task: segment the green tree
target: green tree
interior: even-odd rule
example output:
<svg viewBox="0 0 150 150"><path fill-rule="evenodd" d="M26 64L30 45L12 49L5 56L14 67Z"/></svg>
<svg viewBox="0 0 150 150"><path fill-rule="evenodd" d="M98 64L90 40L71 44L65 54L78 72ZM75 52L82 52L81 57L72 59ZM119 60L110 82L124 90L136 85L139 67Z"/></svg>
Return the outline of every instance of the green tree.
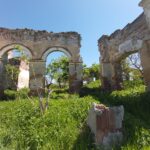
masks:
<svg viewBox="0 0 150 150"><path fill-rule="evenodd" d="M133 73L136 79L138 76L138 78L142 78L143 76L143 70L140 59L140 53L136 53L131 55L128 57L128 59L129 63L133 71Z"/></svg>
<svg viewBox="0 0 150 150"><path fill-rule="evenodd" d="M60 89L62 84L65 85L66 85L67 81L68 83L69 75L69 61L67 57L66 56L62 56L57 59L53 59L47 67L46 71L46 75L50 78L51 81L50 82L51 84L53 79L57 81L59 85Z"/></svg>
<svg viewBox="0 0 150 150"><path fill-rule="evenodd" d="M130 76L131 70L129 62L125 59L123 61L122 59L122 63L121 61L123 75L124 80L130 80Z"/></svg>
<svg viewBox="0 0 150 150"><path fill-rule="evenodd" d="M89 81L94 79L94 77L97 81L99 79L100 75L100 65L98 64L92 64L92 66L91 67L87 67L84 63L83 68L83 80L85 80L89 82Z"/></svg>
<svg viewBox="0 0 150 150"><path fill-rule="evenodd" d="M84 81L88 81L90 76L90 71L89 66L88 68L86 64L83 64L83 79Z"/></svg>
<svg viewBox="0 0 150 150"><path fill-rule="evenodd" d="M131 77L132 79L135 80L143 79L143 69L141 65L140 58L140 57L139 53L134 53L136 54L133 54L129 56L121 62L122 66L123 76L125 80L130 80Z"/></svg>
<svg viewBox="0 0 150 150"><path fill-rule="evenodd" d="M100 75L100 65L98 64L94 64L96 63L92 64L92 66L90 68L90 75L97 80L99 79Z"/></svg>

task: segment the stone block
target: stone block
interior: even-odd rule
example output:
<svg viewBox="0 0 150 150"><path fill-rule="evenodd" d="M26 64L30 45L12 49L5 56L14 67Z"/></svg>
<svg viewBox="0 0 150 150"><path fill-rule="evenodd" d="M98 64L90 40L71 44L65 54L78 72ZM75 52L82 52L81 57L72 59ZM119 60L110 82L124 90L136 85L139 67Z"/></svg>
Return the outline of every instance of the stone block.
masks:
<svg viewBox="0 0 150 150"><path fill-rule="evenodd" d="M123 106L109 107L109 108L103 105L93 103L93 105L89 111L88 120L87 118L87 123L91 130L91 131L94 135L94 137L96 145L102 148L107 150L112 149L113 146L119 146L121 143L123 138L122 129L122 123L124 115L124 108Z"/></svg>

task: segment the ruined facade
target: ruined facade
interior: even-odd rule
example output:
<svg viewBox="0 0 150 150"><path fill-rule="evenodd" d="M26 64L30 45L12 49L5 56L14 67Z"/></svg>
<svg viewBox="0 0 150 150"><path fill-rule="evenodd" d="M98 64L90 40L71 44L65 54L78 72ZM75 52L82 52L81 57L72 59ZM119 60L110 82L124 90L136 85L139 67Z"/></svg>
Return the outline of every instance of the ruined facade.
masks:
<svg viewBox="0 0 150 150"><path fill-rule="evenodd" d="M143 68L145 83L148 91L150 91L150 1L148 0L142 0L140 4L139 5L144 8L144 13L143 13L133 22L124 27L122 30L118 30L116 31L112 34L110 36L104 35L98 40L98 44L100 53L101 54L100 61L102 68L101 78L102 82L102 86L104 90L118 90L122 88L122 78L121 61L128 56L133 53L140 52L141 62Z"/></svg>
<svg viewBox="0 0 150 150"><path fill-rule="evenodd" d="M4 86L5 84L5 61L4 57L7 52L14 49L18 46L24 51L29 59L29 86L32 94L37 94L36 90L43 92L45 85L45 79L44 79L46 64L45 64L47 56L51 53L55 51L60 51L66 54L69 58L69 79L70 93L74 93L79 91L82 84L82 60L80 56L80 42L81 38L79 34L75 32L68 32L56 33L44 31L38 31L26 29L19 29L11 30L13 29L0 28L0 96L2 96L5 88Z"/></svg>

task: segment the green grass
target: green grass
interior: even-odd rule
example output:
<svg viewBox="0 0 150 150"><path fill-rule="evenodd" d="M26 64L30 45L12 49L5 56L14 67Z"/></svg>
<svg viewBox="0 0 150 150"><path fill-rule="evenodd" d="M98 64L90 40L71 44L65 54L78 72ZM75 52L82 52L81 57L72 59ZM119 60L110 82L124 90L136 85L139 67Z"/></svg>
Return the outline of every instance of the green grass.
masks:
<svg viewBox="0 0 150 150"><path fill-rule="evenodd" d="M115 105L115 106L119 105L123 105L125 109L125 115L123 125L124 125L123 130L124 128L124 139L123 146L119 149L136 150L145 150L150 149L150 93L146 92L145 91L145 87L142 82L136 81L125 82L124 85L125 85L125 89L121 91L105 92L100 92L98 85L100 85L96 82L91 84L86 87L84 87L84 89L80 94L83 98L86 94L87 93L91 96L96 100L107 105L107 106L111 106Z"/></svg>
<svg viewBox="0 0 150 150"><path fill-rule="evenodd" d="M90 106L91 106L92 102L103 103L108 106L119 105L124 105L125 109L125 116L123 124L124 140L122 147L119 149L126 150L150 150L150 93L144 93L144 85L138 82L136 83L125 83L126 89L121 91L107 92L107 93L100 91L99 82L93 82L84 87L79 95L70 95L66 93L66 90L55 90L52 95L49 103L49 107L45 114L42 116L39 110L38 99L35 98L30 100L28 99L18 99L11 101L0 101L0 150L86 150L97 149L94 146L94 142L92 139L92 135L89 129L86 124L86 120Z"/></svg>
<svg viewBox="0 0 150 150"><path fill-rule="evenodd" d="M30 150L43 149L47 150L50 149L58 149L62 150L67 149L84 149L89 147L90 140L90 132L86 125L87 110L88 110L94 100L90 97L83 98L79 98L76 96L72 96L71 99L59 100L51 100L49 108L47 112L46 112L43 117L40 113L37 100L32 101L26 100L20 100L5 102L1 102L0 109L0 149L4 149L11 150L16 149L20 150L25 149L32 149Z"/></svg>

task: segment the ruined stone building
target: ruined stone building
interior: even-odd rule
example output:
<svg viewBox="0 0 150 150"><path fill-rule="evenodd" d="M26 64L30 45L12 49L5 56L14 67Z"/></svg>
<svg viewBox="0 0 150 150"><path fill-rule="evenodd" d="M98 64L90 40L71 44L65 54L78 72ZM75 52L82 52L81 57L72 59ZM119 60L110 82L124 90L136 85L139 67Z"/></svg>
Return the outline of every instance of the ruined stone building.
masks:
<svg viewBox="0 0 150 150"><path fill-rule="evenodd" d="M68 56L69 60L69 88L71 93L75 93L79 91L82 85L82 59L80 55L80 42L81 38L79 34L75 32L68 32L56 33L44 31L38 31L26 29L12 29L0 28L0 96L2 96L5 89L6 78L5 69L6 61L5 57L8 52L14 49L19 46L20 49L24 51L29 59L29 86L30 89L32 94L37 94L37 90L42 93L44 92L45 82L44 75L45 77L45 72L46 64L45 64L47 56L51 53L55 51L59 51L64 53ZM18 82L19 80L18 87L19 88L21 88L28 84L27 82L24 82L25 78L23 74L25 73L26 75L26 80L28 80L27 77L28 78L27 66L22 62L20 70L22 70L19 75Z"/></svg>
<svg viewBox="0 0 150 150"><path fill-rule="evenodd" d="M121 61L127 57L131 54L138 52L140 53L142 68L143 66L143 71L146 88L149 92L150 90L150 0L142 0L139 5L143 7L144 11L138 18L131 23L126 26L121 30L118 30L113 33L109 36L108 35L104 35L98 40L98 44L101 57L100 56L100 61L102 68L101 78L102 82L102 86L104 90L108 90L121 89L122 87L122 78Z"/></svg>
<svg viewBox="0 0 150 150"><path fill-rule="evenodd" d="M56 33L44 31L39 31L27 29L12 29L0 28L0 97L2 96L5 89L6 77L5 71L6 59L6 53L14 49L18 46L24 51L25 51L29 60L29 66L25 65L23 61L21 64L20 72L18 80L18 88L29 86L32 94L36 94L37 90L42 93L44 92L45 82L44 78L46 65L45 64L47 56L51 53L55 51L59 51L64 53L68 56L69 60L69 88L71 93L75 93L79 91L82 85L82 60L80 54L80 42L81 38L79 34L75 32L68 32ZM143 7L144 11L136 20L129 24L121 30L117 30L109 36L104 34L98 41L99 50L101 55L100 60L102 73L101 74L102 85L103 89L108 90L121 89L122 79L121 61L131 54L133 53L140 52L141 60L142 65L144 74L144 78L147 89L150 91L150 0L142 0L139 6ZM29 72L27 71L29 68Z"/></svg>

